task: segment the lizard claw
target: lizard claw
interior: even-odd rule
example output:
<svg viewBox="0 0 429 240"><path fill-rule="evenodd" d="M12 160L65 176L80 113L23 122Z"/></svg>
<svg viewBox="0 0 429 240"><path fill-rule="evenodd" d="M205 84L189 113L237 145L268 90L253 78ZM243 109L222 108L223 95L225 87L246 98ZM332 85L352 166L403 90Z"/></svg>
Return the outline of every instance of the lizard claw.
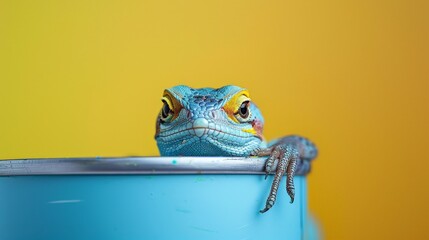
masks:
<svg viewBox="0 0 429 240"><path fill-rule="evenodd" d="M273 198L268 198L266 204L265 208L261 210L260 209L260 213L264 213L266 212L274 205L275 201L275 197Z"/></svg>
<svg viewBox="0 0 429 240"><path fill-rule="evenodd" d="M287 186L287 192L291 199L290 202L292 204L294 202L295 190L293 186Z"/></svg>
<svg viewBox="0 0 429 240"><path fill-rule="evenodd" d="M287 192L291 199L290 203L293 203L294 199L295 191L293 180L294 175L296 171L296 168L299 157L297 149L293 145L289 144L279 144L272 149L270 156L266 161L265 170L265 180L269 173L274 170L276 171L273 182L271 187L270 194L266 202L265 208L259 212L263 213L269 210L275 203L277 195L278 188L280 184L281 179L286 173L287 177L286 188Z"/></svg>
<svg viewBox="0 0 429 240"><path fill-rule="evenodd" d="M269 158L267 160L265 164L265 179L267 179L268 175L276 169L276 161L279 157L281 153L278 149L274 149L271 154Z"/></svg>

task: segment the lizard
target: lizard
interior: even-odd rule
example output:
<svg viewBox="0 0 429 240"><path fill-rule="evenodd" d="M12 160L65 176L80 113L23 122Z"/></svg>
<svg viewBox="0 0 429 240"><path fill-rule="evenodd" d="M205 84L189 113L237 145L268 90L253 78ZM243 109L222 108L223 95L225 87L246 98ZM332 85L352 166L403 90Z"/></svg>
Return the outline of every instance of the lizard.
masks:
<svg viewBox="0 0 429 240"><path fill-rule="evenodd" d="M317 155L318 151L314 143L306 138L296 135L290 135L268 142L265 139L263 135L264 119L257 105L250 99L250 95L247 89L232 85L224 86L220 88L204 88L194 89L184 85L180 85L164 90L162 100L163 105L157 117L155 138L161 156L203 156L268 157L265 163L265 180L269 174L274 173L274 176L269 195L266 201L265 208L259 211L263 213L268 211L275 203L280 182L283 176L286 175L286 190L290 198L290 204L294 201L295 192L293 177L297 174L304 175L309 173L312 161Z"/></svg>

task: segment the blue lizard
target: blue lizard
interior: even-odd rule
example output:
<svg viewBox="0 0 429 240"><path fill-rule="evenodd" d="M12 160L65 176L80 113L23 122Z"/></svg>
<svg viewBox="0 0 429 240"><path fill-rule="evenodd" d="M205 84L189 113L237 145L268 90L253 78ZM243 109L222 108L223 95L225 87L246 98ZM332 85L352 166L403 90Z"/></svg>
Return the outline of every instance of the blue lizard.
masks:
<svg viewBox="0 0 429 240"><path fill-rule="evenodd" d="M295 174L307 174L310 170L310 163L317 155L317 150L314 144L307 139L296 135L287 136L267 143L262 133L264 121L259 109L251 100L248 90L232 85L222 87L217 89L209 88L195 89L181 85L165 90L162 98L163 106L157 119L155 137L161 156L170 156L269 156L265 165L265 171L267 175L275 170L275 175L265 207L260 213L268 211L275 203L280 180L285 173L287 177L286 190L293 204L295 192L293 178Z"/></svg>

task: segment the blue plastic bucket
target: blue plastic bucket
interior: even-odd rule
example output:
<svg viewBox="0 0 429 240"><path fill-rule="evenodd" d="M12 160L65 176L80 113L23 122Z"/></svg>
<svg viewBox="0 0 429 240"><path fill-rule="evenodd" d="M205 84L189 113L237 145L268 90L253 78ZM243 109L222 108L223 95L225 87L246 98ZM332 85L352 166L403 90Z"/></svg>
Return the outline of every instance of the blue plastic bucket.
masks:
<svg viewBox="0 0 429 240"><path fill-rule="evenodd" d="M263 214L258 211L264 207L272 181L272 175L265 181L262 173L264 159L248 158L203 158L189 157L171 158L146 157L139 158L14 160L0 161L0 239L13 240L44 239L42 240L92 239L303 239L307 208L306 181L304 176L295 176L296 193L295 202L291 204L286 192L284 179L279 192L277 201L272 209Z"/></svg>

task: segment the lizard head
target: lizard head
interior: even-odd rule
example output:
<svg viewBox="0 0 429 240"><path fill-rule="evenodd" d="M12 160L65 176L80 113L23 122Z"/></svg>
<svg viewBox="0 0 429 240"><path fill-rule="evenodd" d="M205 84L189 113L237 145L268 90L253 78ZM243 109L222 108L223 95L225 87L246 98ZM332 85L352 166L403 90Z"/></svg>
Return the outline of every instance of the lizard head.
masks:
<svg viewBox="0 0 429 240"><path fill-rule="evenodd" d="M181 85L165 90L162 99L163 106L157 118L155 138L161 155L168 156L248 156L255 150L265 144L262 134L263 124L263 118L257 106L251 100L248 90L235 86L225 86L217 89L207 88L193 89L189 87Z"/></svg>

